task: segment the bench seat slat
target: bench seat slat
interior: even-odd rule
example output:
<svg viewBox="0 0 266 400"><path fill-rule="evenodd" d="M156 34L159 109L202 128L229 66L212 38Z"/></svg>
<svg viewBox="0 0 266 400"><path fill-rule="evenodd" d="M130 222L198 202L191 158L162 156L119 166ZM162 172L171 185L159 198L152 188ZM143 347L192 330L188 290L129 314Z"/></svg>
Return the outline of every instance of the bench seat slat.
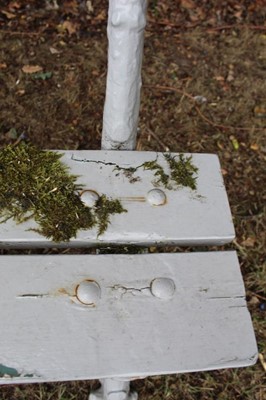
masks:
<svg viewBox="0 0 266 400"><path fill-rule="evenodd" d="M202 253L127 255L63 255L1 256L0 261L1 280L0 295L0 313L1 329L0 352L0 384L32 382L89 379L109 377L127 377L198 371L253 365L258 354L250 317L246 304L244 287L235 251ZM78 284L88 280L96 280L102 293L94 306L81 304L76 297ZM171 298L158 298L150 291L152 281L159 278L171 279L176 288Z"/></svg>
<svg viewBox="0 0 266 400"><path fill-rule="evenodd" d="M64 151L62 161L70 167L72 173L79 176L79 182L83 184L85 189L93 190L100 194L105 194L109 197L120 199L127 213L117 214L111 217L111 223L104 234L97 238L97 229L79 231L77 237L69 243L56 244L57 247L68 247L91 246L109 244L164 245L168 244L179 245L220 245L231 241L235 235L231 214L217 156L208 154L193 154L193 163L199 168L196 191L186 188L180 188L176 190L170 190L160 187L165 192L167 200L165 205L159 206L153 206L147 200L147 193L154 188L154 171L139 168L133 176L133 181L126 177L122 170L115 167L123 168L136 167L147 161L156 160L163 167L165 172L169 174L169 167L162 153L123 151ZM55 244L37 233L28 229L37 227L34 221L30 220L17 226L12 219L0 225L0 247L54 247Z"/></svg>

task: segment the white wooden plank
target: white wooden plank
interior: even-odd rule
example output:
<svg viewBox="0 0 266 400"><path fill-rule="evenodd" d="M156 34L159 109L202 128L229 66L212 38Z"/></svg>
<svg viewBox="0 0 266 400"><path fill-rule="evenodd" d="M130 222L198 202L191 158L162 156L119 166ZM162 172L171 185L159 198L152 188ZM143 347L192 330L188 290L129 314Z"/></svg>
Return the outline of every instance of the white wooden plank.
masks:
<svg viewBox="0 0 266 400"><path fill-rule="evenodd" d="M1 280L0 297L0 366L1 383L70 380L115 377L125 377L187 372L246 366L255 363L257 356L257 349L250 317L246 305L244 288L239 266L235 252L213 252L205 253L130 255L109 255L1 256L0 261ZM94 307L83 305L75 298L77 285L85 280L95 280L99 285L101 294ZM174 282L175 291L169 299L156 298L149 289L155 278L168 278Z"/></svg>
<svg viewBox="0 0 266 400"><path fill-rule="evenodd" d="M196 191L186 188L175 190L162 189L166 196L166 204L162 206L153 206L147 200L147 193L154 188L154 171L138 169L134 176L137 180L132 184L123 172L115 169L116 165L123 168L135 167L147 161L157 160L167 173L168 165L162 153L151 152L111 151L65 151L63 160L71 169L72 173L80 176L79 181L84 184L84 188L89 189L113 198L119 198L128 212L111 216L111 223L104 234L97 238L97 230L80 231L75 239L68 243L62 243L61 246L96 246L104 243L117 244L161 245L168 244L188 245L223 244L232 240L235 236L230 210L217 156L206 154L193 154L193 163L199 168ZM17 226L14 221L10 220L0 226L0 246L26 247L55 246L55 244L29 229L36 226L33 220Z"/></svg>

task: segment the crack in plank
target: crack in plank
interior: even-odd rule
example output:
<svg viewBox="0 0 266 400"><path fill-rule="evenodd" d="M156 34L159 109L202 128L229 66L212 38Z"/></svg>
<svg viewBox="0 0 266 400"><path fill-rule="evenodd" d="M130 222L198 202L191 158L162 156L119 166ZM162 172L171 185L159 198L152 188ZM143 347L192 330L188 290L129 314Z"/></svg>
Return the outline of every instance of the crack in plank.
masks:
<svg viewBox="0 0 266 400"><path fill-rule="evenodd" d="M38 298L51 297L51 295L47 294L21 294L23 295L18 295L17 298Z"/></svg>
<svg viewBox="0 0 266 400"><path fill-rule="evenodd" d="M127 287L120 284L116 284L112 286L109 286L112 290L123 291L121 294L121 296L122 296L128 293L132 294L133 296L137 293L141 293L146 290L149 290L150 293L150 286L141 288Z"/></svg>

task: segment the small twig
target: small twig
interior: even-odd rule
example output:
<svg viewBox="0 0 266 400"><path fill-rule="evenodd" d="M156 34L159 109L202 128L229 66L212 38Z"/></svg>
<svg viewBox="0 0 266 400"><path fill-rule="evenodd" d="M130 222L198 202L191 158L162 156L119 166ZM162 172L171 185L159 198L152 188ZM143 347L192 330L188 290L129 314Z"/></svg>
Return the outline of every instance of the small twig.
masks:
<svg viewBox="0 0 266 400"><path fill-rule="evenodd" d="M8 35L19 35L34 36L38 36L44 33L42 32L26 32L16 31L12 31L0 29L0 33Z"/></svg>
<svg viewBox="0 0 266 400"><path fill-rule="evenodd" d="M266 26L262 25L258 25L238 24L233 24L231 25L224 25L212 27L203 27L203 29L209 31L213 31L228 30L238 28L238 29L247 28L253 30L262 30L262 31L266 30ZM155 24L168 27L170 28L187 29L195 28L195 27L200 25L202 21L198 21L194 23L188 25L184 24L177 24L165 19L160 20L156 20L152 18L148 18L148 23Z"/></svg>
<svg viewBox="0 0 266 400"><path fill-rule="evenodd" d="M179 93L193 101L196 110L200 117L206 122L210 125L216 128L227 130L232 129L243 131L250 131L251 128L239 127L234 127L234 126L218 124L212 121L205 116L200 109L196 104L196 100L195 100L194 96L191 95L183 90L176 88L168 86L154 85L143 85L143 88L147 88L164 91L173 92ZM255 131L262 131L265 129L263 128L252 128L254 132Z"/></svg>
<svg viewBox="0 0 266 400"><path fill-rule="evenodd" d="M264 357L262 353L259 353L259 360L265 372L266 372L266 363L264 359Z"/></svg>
<svg viewBox="0 0 266 400"><path fill-rule="evenodd" d="M183 90L172 87L167 86L153 85L144 85L144 89L145 87L147 88L156 89L166 91L170 91L174 92L179 93L193 101L194 105L195 103L195 98L191 95ZM203 119L208 123L213 126L219 128L225 129L234 128L218 124L217 124L208 119L201 111L196 105L195 105L196 110L201 117Z"/></svg>
<svg viewBox="0 0 266 400"><path fill-rule="evenodd" d="M164 142L150 129L148 128L146 128L148 132L155 140L159 144L164 148L164 151L168 151L170 150L168 146L166 146Z"/></svg>
<svg viewBox="0 0 266 400"><path fill-rule="evenodd" d="M22 133L18 138L12 145L12 147L14 147L18 145L21 141L26 140L28 139L27 135L24 133Z"/></svg>
<svg viewBox="0 0 266 400"><path fill-rule="evenodd" d="M164 91L174 92L179 93L185 96L194 101L194 97L188 93L184 91L184 90L169 86L155 85L143 85L143 88L147 88Z"/></svg>
<svg viewBox="0 0 266 400"><path fill-rule="evenodd" d="M236 28L247 28L253 30L266 30L266 26L252 25L239 25L236 24L232 25L228 25L213 27L207 28L208 31L213 31L228 30Z"/></svg>
<svg viewBox="0 0 266 400"><path fill-rule="evenodd" d="M182 26L181 24L177 24L173 23L168 20L156 20L152 18L148 18L148 23L155 24L163 26L167 26L175 28L181 28Z"/></svg>
<svg viewBox="0 0 266 400"><path fill-rule="evenodd" d="M195 108L197 112L203 120L212 126L217 128L224 129L240 129L244 130L247 128L240 128L231 126L227 126L220 124L218 124L212 121L206 117L196 105L195 104ZM249 130L251 129L249 128L248 128Z"/></svg>
<svg viewBox="0 0 266 400"><path fill-rule="evenodd" d="M249 290L248 292L254 296L262 300L266 301L266 297L263 296Z"/></svg>
<svg viewBox="0 0 266 400"><path fill-rule="evenodd" d="M195 22L188 25L181 24L177 24L165 19L163 20L156 20L152 18L148 18L148 23L159 25L167 27L181 29L179 28L189 29L194 28L200 24L200 21Z"/></svg>
<svg viewBox="0 0 266 400"><path fill-rule="evenodd" d="M241 127L226 125L218 124L212 121L205 116L201 111L199 107L195 105L195 108L198 113L202 119L206 121L207 123L216 128L218 128L226 130L232 129L242 131L249 131L252 129L250 128ZM262 131L265 129L263 128L255 128L254 126L253 131Z"/></svg>

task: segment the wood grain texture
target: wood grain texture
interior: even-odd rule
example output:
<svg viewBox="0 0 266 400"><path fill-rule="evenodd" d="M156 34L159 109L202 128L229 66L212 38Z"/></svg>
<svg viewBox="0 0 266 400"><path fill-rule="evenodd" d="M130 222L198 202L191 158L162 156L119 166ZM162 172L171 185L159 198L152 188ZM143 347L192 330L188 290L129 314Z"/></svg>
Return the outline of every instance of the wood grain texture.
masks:
<svg viewBox="0 0 266 400"><path fill-rule="evenodd" d="M231 241L235 235L228 201L217 156L206 154L193 154L193 163L199 168L196 191L186 188L180 188L176 190L170 190L160 187L165 192L167 200L164 206L152 206L147 200L147 193L153 189L156 178L153 171L140 168L133 174L134 184L124 173L123 168L136 167L147 161L156 160L164 168L165 172L169 172L169 167L162 153L125 151L65 151L62 161L70 167L72 173L79 176L79 182L83 183L85 189L90 189L113 198L119 198L128 212L111 216L111 223L104 234L97 238L97 230L80 231L75 239L68 243L55 244L59 247L96 246L108 243L113 244L160 245L170 244L185 245L220 245ZM21 225L17 225L11 219L0 226L0 247L29 247L54 246L56 245L39 234L27 229L36 227L35 223L31 220Z"/></svg>
<svg viewBox="0 0 266 400"><path fill-rule="evenodd" d="M33 382L140 376L198 371L253 365L257 357L257 349L250 317L246 305L244 288L239 266L235 252L211 252L203 253L128 255L109 255L1 256L0 261L1 284L0 291L0 319L1 323L0 338L0 383ZM101 289L101 296L94 307L82 305L76 298L76 286L86 279L96 280ZM150 292L150 284L156 278L168 278L173 280L175 287L174 296L168 300L157 298Z"/></svg>

